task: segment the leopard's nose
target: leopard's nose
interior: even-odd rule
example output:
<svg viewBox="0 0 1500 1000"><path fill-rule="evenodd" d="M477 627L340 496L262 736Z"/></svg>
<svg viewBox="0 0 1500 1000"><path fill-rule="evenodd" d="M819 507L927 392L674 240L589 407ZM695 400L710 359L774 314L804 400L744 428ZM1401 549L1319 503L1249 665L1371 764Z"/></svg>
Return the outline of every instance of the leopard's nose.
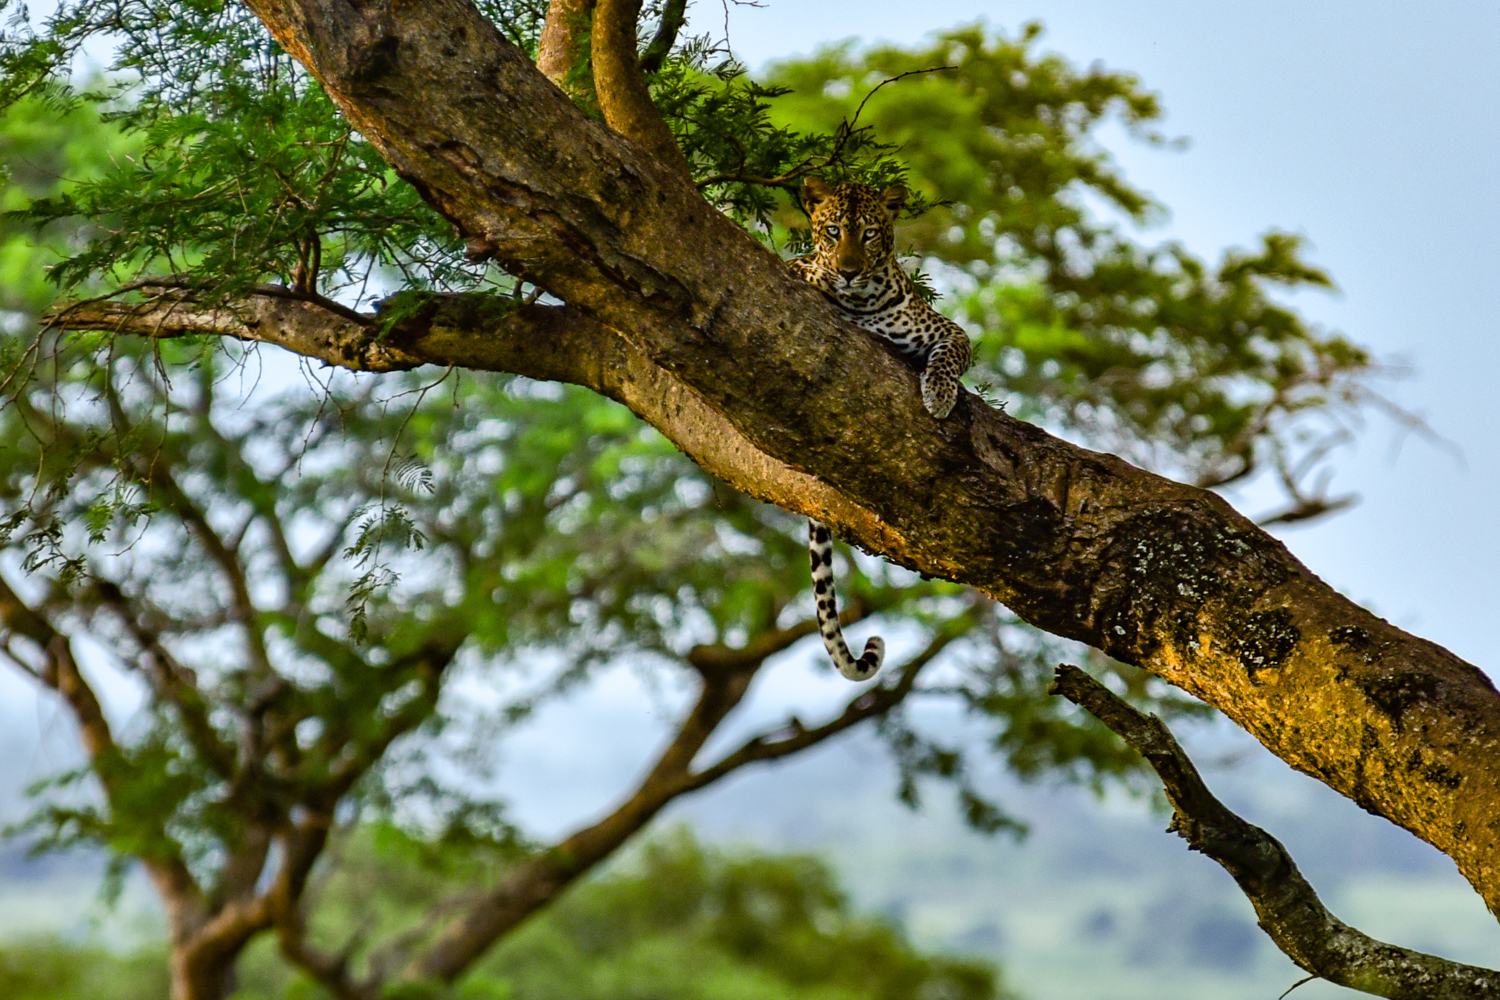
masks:
<svg viewBox="0 0 1500 1000"><path fill-rule="evenodd" d="M840 269L839 274L843 277L846 282L852 282L857 277L860 272L857 270L848 270Z"/></svg>

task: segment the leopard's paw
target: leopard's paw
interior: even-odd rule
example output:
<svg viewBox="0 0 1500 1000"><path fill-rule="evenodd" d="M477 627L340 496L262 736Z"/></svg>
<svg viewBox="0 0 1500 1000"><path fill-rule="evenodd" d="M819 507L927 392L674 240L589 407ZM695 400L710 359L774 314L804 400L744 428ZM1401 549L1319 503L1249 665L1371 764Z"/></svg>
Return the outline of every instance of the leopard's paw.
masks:
<svg viewBox="0 0 1500 1000"><path fill-rule="evenodd" d="M946 374L936 375L930 370L923 373L921 380L922 396L924 408L934 417L938 419L946 418L952 410L957 401L959 382Z"/></svg>

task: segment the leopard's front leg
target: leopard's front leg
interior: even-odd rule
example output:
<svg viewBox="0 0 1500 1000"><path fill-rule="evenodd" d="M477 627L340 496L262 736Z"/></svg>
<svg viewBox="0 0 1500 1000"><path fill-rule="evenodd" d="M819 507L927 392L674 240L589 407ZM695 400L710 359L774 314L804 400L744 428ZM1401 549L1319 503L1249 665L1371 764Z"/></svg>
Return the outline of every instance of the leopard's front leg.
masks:
<svg viewBox="0 0 1500 1000"><path fill-rule="evenodd" d="M961 385L961 376L972 364L972 349L969 339L960 326L944 317L946 327L940 340L929 352L921 377L921 390L924 408L935 418L942 419L948 416L956 402Z"/></svg>

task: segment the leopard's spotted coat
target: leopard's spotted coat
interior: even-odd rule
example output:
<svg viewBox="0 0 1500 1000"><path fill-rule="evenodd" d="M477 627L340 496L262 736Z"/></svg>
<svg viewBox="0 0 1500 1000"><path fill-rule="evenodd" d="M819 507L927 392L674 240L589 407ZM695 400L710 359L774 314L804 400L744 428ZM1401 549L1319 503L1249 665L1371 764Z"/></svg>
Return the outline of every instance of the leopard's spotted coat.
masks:
<svg viewBox="0 0 1500 1000"><path fill-rule="evenodd" d="M897 185L880 192L860 184L830 186L814 177L805 182L801 194L811 217L813 252L788 262L793 271L823 291L856 325L893 343L904 355L922 365L921 389L924 408L937 419L947 417L958 399L960 379L971 363L971 344L962 328L923 301L895 255L894 221L907 197L906 188ZM819 522L809 521L809 551L819 624L826 648L839 672L851 680L867 680L880 669L885 643L878 637L870 639L861 657L851 655L839 625L832 566L832 541L829 529Z"/></svg>

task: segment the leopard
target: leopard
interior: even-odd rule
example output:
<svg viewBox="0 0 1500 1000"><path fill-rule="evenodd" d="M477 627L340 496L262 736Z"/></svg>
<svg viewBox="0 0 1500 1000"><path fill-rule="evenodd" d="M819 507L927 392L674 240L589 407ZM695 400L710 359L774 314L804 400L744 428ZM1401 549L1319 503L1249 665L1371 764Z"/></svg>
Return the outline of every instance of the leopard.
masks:
<svg viewBox="0 0 1500 1000"><path fill-rule="evenodd" d="M845 183L833 186L816 177L808 177L801 186L801 199L810 217L812 252L787 261L792 272L817 287L852 323L894 345L902 356L921 367L920 386L923 407L934 419L947 419L960 396L961 378L972 362L972 346L961 325L937 311L918 292L912 279L901 266L896 253L894 223L909 198L906 186L896 184L879 191L863 184ZM884 659L885 643L879 636L870 639L858 659L850 652L840 625L832 565L833 549L831 529L820 521L809 520L809 555L819 630L828 653L839 673L851 681L865 681L877 674Z"/></svg>

